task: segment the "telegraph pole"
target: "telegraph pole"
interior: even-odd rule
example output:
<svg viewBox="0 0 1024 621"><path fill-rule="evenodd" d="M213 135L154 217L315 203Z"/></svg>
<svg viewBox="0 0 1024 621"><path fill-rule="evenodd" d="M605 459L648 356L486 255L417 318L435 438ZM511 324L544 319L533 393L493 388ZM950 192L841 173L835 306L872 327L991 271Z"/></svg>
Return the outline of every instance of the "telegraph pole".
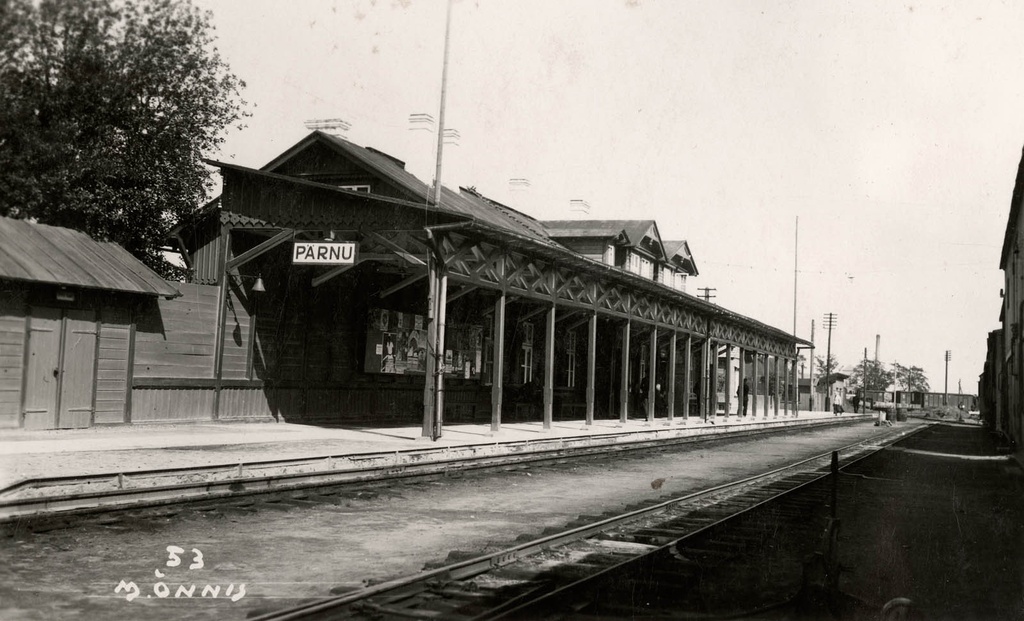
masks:
<svg viewBox="0 0 1024 621"><path fill-rule="evenodd" d="M868 350L865 346L864 350L862 382L863 384L861 399L861 406L862 404L861 412L866 414L866 406L868 386Z"/></svg>
<svg viewBox="0 0 1024 621"><path fill-rule="evenodd" d="M893 366L894 382L894 413L893 422L897 422L899 419L899 405L900 401L899 396L899 371L900 365L895 361Z"/></svg>
<svg viewBox="0 0 1024 621"><path fill-rule="evenodd" d="M709 302L711 298L717 297L711 293L718 290L714 288L703 287L705 288L698 288L698 291L704 292L700 296L703 297L704 301Z"/></svg>
<svg viewBox="0 0 1024 621"><path fill-rule="evenodd" d="M434 442L441 437L443 428L444 396L444 354L447 275L444 262L432 251L428 251L428 279L430 279L430 288L428 316L428 337L431 341L430 345L433 349L433 364L428 363L426 381L429 387L425 389L425 408L429 410L425 415L424 432L429 431L429 436ZM435 209L440 207L442 192L442 169L445 122L450 34L452 11L452 0L448 0L447 7L441 85L435 177L432 195L432 204ZM430 371L434 374L431 378Z"/></svg>
<svg viewBox="0 0 1024 621"><path fill-rule="evenodd" d="M799 221L799 216L796 216L795 227L794 252L794 287L793 310L793 335L796 336L797 324L797 296L798 274L798 257Z"/></svg>
<svg viewBox="0 0 1024 621"><path fill-rule="evenodd" d="M826 313L823 319L823 326L828 329L827 351L827 355L825 363L826 369L826 404L825 402L826 411L831 409L831 387L830 383L831 363L830 351L832 330L836 326L837 318L837 314L833 313Z"/></svg>
<svg viewBox="0 0 1024 621"><path fill-rule="evenodd" d="M948 371L949 363L951 359L951 350L945 350L945 371L944 392L943 405L946 406L948 405Z"/></svg>
<svg viewBox="0 0 1024 621"><path fill-rule="evenodd" d="M814 411L814 397L815 391L814 372L815 358L813 345L815 342L815 320L812 319L811 324L811 339L812 347L810 352L809 369L809 380L810 384L809 399L809 411Z"/></svg>

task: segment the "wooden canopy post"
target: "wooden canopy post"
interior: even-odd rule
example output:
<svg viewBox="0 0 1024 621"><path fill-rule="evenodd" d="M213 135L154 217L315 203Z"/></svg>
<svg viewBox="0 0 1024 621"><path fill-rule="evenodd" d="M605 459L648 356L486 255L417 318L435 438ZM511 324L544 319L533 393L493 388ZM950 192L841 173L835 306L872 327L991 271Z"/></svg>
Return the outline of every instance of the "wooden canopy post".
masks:
<svg viewBox="0 0 1024 621"><path fill-rule="evenodd" d="M709 410L708 405L710 401L708 394L709 382L709 377L710 349L711 341L710 337L705 337L701 351L701 373L700 378L701 394L699 399L700 403L699 408L699 415L702 421L707 422L709 415Z"/></svg>
<svg viewBox="0 0 1024 621"><path fill-rule="evenodd" d="M586 419L585 423L588 427L594 423L595 398L596 358L597 322L597 315L595 311L590 316L588 320L587 376L586 399Z"/></svg>
<svg viewBox="0 0 1024 621"><path fill-rule="evenodd" d="M431 439L433 432L433 423L435 392L435 373L437 364L436 339L437 327L435 323L436 301L438 291L437 272L432 252L428 254L427 270L428 286L426 323L427 333L427 354L425 362L425 380L423 406L423 418L421 434L421 439Z"/></svg>
<svg viewBox="0 0 1024 621"><path fill-rule="evenodd" d="M784 358L782 361L782 372L781 376L782 386L782 406L783 408L782 413L783 417L788 417L789 413L789 366L790 362L788 358Z"/></svg>
<svg viewBox="0 0 1024 621"><path fill-rule="evenodd" d="M629 387L629 374L630 322L628 319L622 329L622 344L619 400L620 402L620 424L626 424L628 417Z"/></svg>
<svg viewBox="0 0 1024 621"><path fill-rule="evenodd" d="M656 383L657 347L658 330L657 327L652 327L650 333L647 378L647 392L646 396L647 400L646 417L648 424L652 424L655 419Z"/></svg>
<svg viewBox="0 0 1024 621"><path fill-rule="evenodd" d="M799 379L797 373L798 362L795 358L791 367L792 386L793 416L794 418L798 417L799 409Z"/></svg>
<svg viewBox="0 0 1024 621"><path fill-rule="evenodd" d="M725 420L728 421L731 411L732 404L733 384L733 379L732 356L733 346L729 343L725 343L726 372L724 397L725 407L724 412Z"/></svg>
<svg viewBox="0 0 1024 621"><path fill-rule="evenodd" d="M688 420L690 413L690 396L693 392L692 388L692 334L687 333L685 341L684 372L684 400L682 419L683 425L688 424Z"/></svg>
<svg viewBox="0 0 1024 621"><path fill-rule="evenodd" d="M503 376L505 321L505 309L506 297L503 291L495 302L493 323L494 331L492 342L492 400L491 432L496 433L500 431L502 412L503 390Z"/></svg>
<svg viewBox="0 0 1024 621"><path fill-rule="evenodd" d="M765 353L764 355L763 370L764 384L763 415L766 420L769 414L769 383L770 379L769 368L769 354Z"/></svg>
<svg viewBox="0 0 1024 621"><path fill-rule="evenodd" d="M775 378L773 383L774 387L773 411L773 418L778 418L779 414L780 406L779 402L782 396L781 391L781 361L778 355L773 357L774 362Z"/></svg>
<svg viewBox="0 0 1024 621"><path fill-rule="evenodd" d="M744 386L747 381L745 363L746 350L742 347L738 347L738 357L739 361L738 372L738 381L737 396L738 400L737 411L737 416L742 418L747 415L747 396Z"/></svg>
<svg viewBox="0 0 1024 621"><path fill-rule="evenodd" d="M666 375L667 379L667 393L666 400L667 410L666 414L668 423L671 424L674 418L676 391L676 377L677 337L678 333L673 329L670 333L669 347L668 366Z"/></svg>
<svg viewBox="0 0 1024 621"><path fill-rule="evenodd" d="M550 430L552 426L553 412L554 378L555 325L556 321L556 308L553 303L547 311L545 342L545 359L543 397L543 430Z"/></svg>

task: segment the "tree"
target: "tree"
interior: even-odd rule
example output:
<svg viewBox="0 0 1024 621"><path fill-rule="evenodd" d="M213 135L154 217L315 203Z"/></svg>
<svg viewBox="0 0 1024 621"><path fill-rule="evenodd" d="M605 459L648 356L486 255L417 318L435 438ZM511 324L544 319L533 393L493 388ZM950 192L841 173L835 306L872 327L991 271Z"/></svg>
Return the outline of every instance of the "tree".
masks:
<svg viewBox="0 0 1024 621"><path fill-rule="evenodd" d="M166 277L174 272L160 252L168 228L197 208L213 188L201 155L216 148L223 139L222 130L246 116L240 93L245 84L230 73L214 47L209 16L185 0L3 0L0 4L0 215L79 229L98 239L116 242Z"/></svg>
<svg viewBox="0 0 1024 621"><path fill-rule="evenodd" d="M879 362L871 360L865 360L858 364L854 369L852 374L851 383L860 391L866 390L871 391L886 391L893 380L893 373L885 369L884 365Z"/></svg>
<svg viewBox="0 0 1024 621"><path fill-rule="evenodd" d="M829 354L828 366L822 356L815 356L815 374L817 378L817 382L818 386L824 386L825 383L826 373L830 376L830 380L834 382L834 376L839 367L838 361L835 355Z"/></svg>
<svg viewBox="0 0 1024 621"><path fill-rule="evenodd" d="M893 372L897 390L928 392L930 390L928 380L922 368L916 366L906 367L894 362L894 368Z"/></svg>

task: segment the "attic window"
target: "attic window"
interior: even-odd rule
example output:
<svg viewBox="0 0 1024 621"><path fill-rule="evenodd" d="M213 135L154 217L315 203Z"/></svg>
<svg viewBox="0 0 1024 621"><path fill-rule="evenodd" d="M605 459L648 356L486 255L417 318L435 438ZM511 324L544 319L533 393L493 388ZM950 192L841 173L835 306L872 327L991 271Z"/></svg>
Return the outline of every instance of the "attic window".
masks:
<svg viewBox="0 0 1024 621"><path fill-rule="evenodd" d="M353 185L342 185L338 186L340 189L353 191L367 193L371 193L371 186L368 184L355 184Z"/></svg>

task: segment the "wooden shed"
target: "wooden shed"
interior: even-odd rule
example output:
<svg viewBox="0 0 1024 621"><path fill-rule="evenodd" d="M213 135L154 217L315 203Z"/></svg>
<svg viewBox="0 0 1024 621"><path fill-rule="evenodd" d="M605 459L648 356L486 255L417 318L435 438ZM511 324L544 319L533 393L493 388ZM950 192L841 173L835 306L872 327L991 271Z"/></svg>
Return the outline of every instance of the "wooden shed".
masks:
<svg viewBox="0 0 1024 621"><path fill-rule="evenodd" d="M127 422L131 407L132 350L134 341L134 315L138 307L156 303L155 299L179 297L179 291L115 243L96 241L80 231L0 217L0 427L21 427L32 429L81 428L95 424Z"/></svg>

